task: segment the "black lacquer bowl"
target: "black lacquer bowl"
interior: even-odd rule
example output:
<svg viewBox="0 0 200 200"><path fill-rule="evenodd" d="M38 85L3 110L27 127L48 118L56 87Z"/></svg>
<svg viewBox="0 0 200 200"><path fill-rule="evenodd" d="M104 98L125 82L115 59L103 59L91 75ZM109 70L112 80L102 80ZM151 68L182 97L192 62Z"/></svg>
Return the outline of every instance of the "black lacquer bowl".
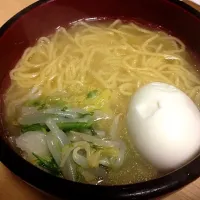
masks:
<svg viewBox="0 0 200 200"><path fill-rule="evenodd" d="M185 42L197 58L200 56L200 13L180 1L160 0L101 0L97 1L93 0L49 0L37 2L23 10L8 21L0 30L0 82L2 82L6 74L13 68L25 49L34 44L37 38L51 33L59 26L65 26L74 21L85 18L97 18L101 17L133 19L140 22L154 25L160 27L178 37ZM27 162L16 153L9 144L6 138L6 133L2 126L0 129L0 161L14 173L26 182L44 192L64 199L96 199L109 200L116 199L125 200L132 199L150 199L166 195L185 186L196 179L200 176L200 157L195 158L192 162L180 169L160 178L146 182L128 185L118 186L100 186L77 183L58 178L46 173ZM1 94L5 88L1 87Z"/></svg>

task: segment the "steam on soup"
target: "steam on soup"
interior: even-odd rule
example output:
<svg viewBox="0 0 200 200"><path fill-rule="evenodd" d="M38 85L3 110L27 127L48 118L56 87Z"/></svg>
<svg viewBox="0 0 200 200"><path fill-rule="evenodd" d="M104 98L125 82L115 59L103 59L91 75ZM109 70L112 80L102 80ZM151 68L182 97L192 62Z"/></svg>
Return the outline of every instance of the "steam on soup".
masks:
<svg viewBox="0 0 200 200"><path fill-rule="evenodd" d="M101 22L93 23L79 22L74 24L68 29L61 27L52 35L39 38L36 44L26 50L14 69L10 72L11 84L5 95L6 117L10 130L10 134L14 135L15 143L23 157L35 165L56 176L71 180L96 184L124 184L140 182L158 177L157 169L147 162L136 150L127 133L126 118L130 98L140 87L153 82L163 82L175 86L185 92L197 105L199 101L200 78L198 77L184 45L180 40L161 31L152 31L132 23L123 23L119 20L111 22Z"/></svg>

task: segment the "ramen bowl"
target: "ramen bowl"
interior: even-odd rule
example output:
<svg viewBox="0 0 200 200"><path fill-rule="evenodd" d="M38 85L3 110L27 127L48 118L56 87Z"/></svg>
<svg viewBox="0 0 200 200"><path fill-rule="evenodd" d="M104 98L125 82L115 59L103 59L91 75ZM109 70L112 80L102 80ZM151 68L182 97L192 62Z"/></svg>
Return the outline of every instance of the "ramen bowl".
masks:
<svg viewBox="0 0 200 200"><path fill-rule="evenodd" d="M149 1L143 0L127 0L123 1L107 0L98 1L88 0L83 1L73 0L43 0L35 3L18 13L2 26L0 30L0 70L1 94L3 94L5 89L10 82L3 79L16 64L26 48L35 44L36 40L41 37L49 35L57 28L61 26L67 26L72 22L87 18L92 20L101 18L132 20L136 21L147 26L159 28L181 39L190 49L195 60L199 60L198 55L200 55L200 42L199 38L200 32L200 15L197 11L180 1L160 0ZM53 176L41 170L28 162L15 152L13 147L8 140L8 134L4 126L3 107L1 107L1 121L2 125L0 131L0 161L9 169L27 183L40 190L53 196L64 199L78 199L82 198L93 199L148 199L152 199L166 195L180 189L195 180L200 176L200 157L198 156L188 164L170 173L159 178L143 182L132 184L107 186L103 185L94 185L74 182Z"/></svg>

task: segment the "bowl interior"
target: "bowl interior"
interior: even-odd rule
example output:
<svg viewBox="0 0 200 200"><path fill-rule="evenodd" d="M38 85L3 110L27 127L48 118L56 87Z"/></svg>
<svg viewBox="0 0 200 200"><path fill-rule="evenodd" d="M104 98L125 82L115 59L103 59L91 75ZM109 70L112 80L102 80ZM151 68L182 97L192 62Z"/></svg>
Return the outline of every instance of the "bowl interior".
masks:
<svg viewBox="0 0 200 200"><path fill-rule="evenodd" d="M24 50L28 47L34 44L37 38L48 35L56 30L56 28L60 26L66 26L71 22L85 18L96 18L103 17L133 19L144 24L152 24L163 29L184 41L193 52L199 55L200 49L200 40L198 39L200 34L200 29L197 28L200 22L198 18L168 0L156 0L152 2L143 0L127 0L123 2L112 0L107 1L107 0L98 1L88 0L81 2L77 0L51 0L46 3L36 8L30 9L30 11L24 15L20 14L15 18L19 18L14 24L5 31L5 30L14 19L4 27L0 34L1 36L0 44L1 60L1 72L0 79L14 66Z"/></svg>
<svg viewBox="0 0 200 200"><path fill-rule="evenodd" d="M158 27L183 40L190 50L194 58L199 60L198 55L200 55L200 42L199 38L200 32L200 21L198 17L193 14L200 15L192 9L181 3L182 7L167 0L156 0L152 1L142 0L127 0L123 1L117 0L103 0L99 1L87 0L83 1L73 0L51 0L36 3L14 17L3 26L0 31L0 80L1 82L8 73L14 66L26 48L34 44L39 37L48 35L54 32L57 27L62 26L67 26L72 22L86 18L96 19L103 17L116 19L117 18L128 20L133 20L148 26ZM200 175L200 170L194 172L194 167L200 168L200 159L198 158L185 167L162 178L144 183L124 186L106 187L98 187L69 182L51 176L35 168L15 154L7 145L3 145L3 152L3 162L14 172L28 182L52 194L63 197L71 197L76 198L80 193L86 196L93 190L94 195L97 199L107 197L118 199L122 198L127 199L131 197L138 198L146 198L158 196L164 194L180 187L192 181ZM19 162L19 166L23 166L25 170L27 167L32 173L31 175L25 172L21 172L19 167L13 168L14 162ZM65 194L65 184L68 184L69 192ZM74 186L81 192L77 195ZM5 136L5 132L0 130L1 136ZM7 159L4 154L13 158L12 160ZM8 83L4 83L1 93ZM55 185L59 185L62 187L56 188Z"/></svg>

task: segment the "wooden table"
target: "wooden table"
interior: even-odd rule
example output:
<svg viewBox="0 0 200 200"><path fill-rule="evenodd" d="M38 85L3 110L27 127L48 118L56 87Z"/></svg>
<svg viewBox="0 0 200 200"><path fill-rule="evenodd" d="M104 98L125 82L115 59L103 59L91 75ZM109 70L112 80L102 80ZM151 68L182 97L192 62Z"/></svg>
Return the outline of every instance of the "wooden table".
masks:
<svg viewBox="0 0 200 200"><path fill-rule="evenodd" d="M26 184L21 180L10 172L1 162L0 164L0 200L47 200L45 199L51 200L50 198L45 196L37 191ZM0 26L7 20L17 12L23 8L36 1L37 0L0 0ZM164 200L200 200L200 179L197 180L180 191L168 197L164 198ZM189 2L189 4L200 10L200 7L194 5L193 3Z"/></svg>

